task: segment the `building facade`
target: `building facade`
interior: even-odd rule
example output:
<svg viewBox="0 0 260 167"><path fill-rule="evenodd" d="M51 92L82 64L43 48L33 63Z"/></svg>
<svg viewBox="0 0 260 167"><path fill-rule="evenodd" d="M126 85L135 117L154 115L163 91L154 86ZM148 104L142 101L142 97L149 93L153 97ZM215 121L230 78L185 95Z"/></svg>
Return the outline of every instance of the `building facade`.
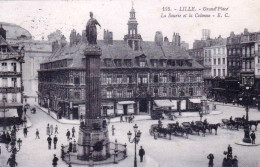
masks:
<svg viewBox="0 0 260 167"><path fill-rule="evenodd" d="M48 58L52 52L51 42L50 41L42 40L34 40L30 32L23 28L17 25L9 23L1 22L0 21L0 25L6 30L6 41L11 45L14 50L18 51L18 48L23 47L24 49L24 57L25 63L23 67L23 71L22 76L23 74L24 96L24 100L27 101L27 98L29 103L37 102L36 97L37 99L38 83L38 75L37 71L40 67L40 63L44 60L48 59Z"/></svg>
<svg viewBox="0 0 260 167"><path fill-rule="evenodd" d="M6 31L1 25L0 30L0 110L1 110L0 114L1 124L2 122L3 124L2 119L8 119L19 116L21 118L23 110L23 93L24 87L23 89L22 74L22 65L24 62L23 56L24 56L22 48L19 53L9 44L7 43L6 38Z"/></svg>
<svg viewBox="0 0 260 167"><path fill-rule="evenodd" d="M102 50L101 63L101 81L102 109L102 116L114 115L137 114L141 112L150 113L154 107L163 106L166 102L172 104L170 109L177 110L190 110L194 109L193 99L202 97L203 90L203 80L202 75L203 67L190 57L186 51L179 46L174 46L165 41L160 32L156 33L154 42L149 42L143 41L141 36L138 32L138 24L135 17L135 11L131 8L128 24L128 33L124 36L124 40L113 40L113 33L106 30L104 32L104 39L97 41ZM81 41L77 42L70 41L71 46L59 46L59 49L51 56L52 60L42 63L39 72L39 99L40 105L51 109L57 111L58 115L64 116L71 119L77 119L79 115L85 111L85 94L85 79L84 58L83 54L86 44L84 38L83 34ZM78 38L71 38L71 40L78 40Z"/></svg>

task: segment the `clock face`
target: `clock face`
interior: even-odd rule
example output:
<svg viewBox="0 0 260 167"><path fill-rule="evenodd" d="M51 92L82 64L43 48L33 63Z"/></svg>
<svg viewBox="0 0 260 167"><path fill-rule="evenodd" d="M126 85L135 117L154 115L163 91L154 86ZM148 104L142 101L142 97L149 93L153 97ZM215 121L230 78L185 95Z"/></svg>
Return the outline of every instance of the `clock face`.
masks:
<svg viewBox="0 0 260 167"><path fill-rule="evenodd" d="M95 152L96 151L102 151L103 147L103 142L101 141L97 142L96 142L93 148Z"/></svg>

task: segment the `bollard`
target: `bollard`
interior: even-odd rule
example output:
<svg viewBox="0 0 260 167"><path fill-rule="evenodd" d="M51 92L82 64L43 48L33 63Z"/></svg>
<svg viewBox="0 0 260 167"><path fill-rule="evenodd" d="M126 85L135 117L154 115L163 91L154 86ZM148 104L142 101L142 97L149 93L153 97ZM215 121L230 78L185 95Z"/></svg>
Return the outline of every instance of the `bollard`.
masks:
<svg viewBox="0 0 260 167"><path fill-rule="evenodd" d="M114 164L118 164L118 151L116 150L114 150L115 154L114 155Z"/></svg>
<svg viewBox="0 0 260 167"><path fill-rule="evenodd" d="M128 157L127 156L127 144L125 142L124 147L125 147L124 154L124 158Z"/></svg>
<svg viewBox="0 0 260 167"><path fill-rule="evenodd" d="M77 144L76 146L76 140L74 139L73 149L72 149L74 153L77 152L76 148Z"/></svg>

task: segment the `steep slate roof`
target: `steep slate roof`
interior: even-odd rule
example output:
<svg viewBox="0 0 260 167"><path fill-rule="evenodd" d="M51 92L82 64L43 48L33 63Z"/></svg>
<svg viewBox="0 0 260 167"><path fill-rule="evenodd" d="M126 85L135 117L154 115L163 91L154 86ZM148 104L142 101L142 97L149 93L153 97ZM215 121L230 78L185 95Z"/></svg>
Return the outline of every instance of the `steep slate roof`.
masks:
<svg viewBox="0 0 260 167"><path fill-rule="evenodd" d="M8 50L8 52L6 53L1 53L0 51L0 61L5 60L12 59L16 59L20 57L20 55L13 49L11 45L9 45L5 39L0 35L0 47L3 46L7 46Z"/></svg>
<svg viewBox="0 0 260 167"><path fill-rule="evenodd" d="M136 63L135 58L145 54L148 65L150 63L149 59L164 59L185 60L189 60L193 63L191 68L204 68L200 65L189 56L188 52L178 47L175 47L171 45L167 45L159 46L154 43L156 42L152 42L142 41L141 44L141 48L139 51L135 51L131 48L122 40L114 40L112 44L106 44L102 39L97 41L98 46L100 46L102 50L102 54L101 58L102 60L107 59L132 59L135 67L139 66ZM67 45L63 47L59 47L49 58L45 63L65 59L73 59L72 63L69 67L83 67L82 58L84 58L84 50L87 43L81 42L71 46Z"/></svg>

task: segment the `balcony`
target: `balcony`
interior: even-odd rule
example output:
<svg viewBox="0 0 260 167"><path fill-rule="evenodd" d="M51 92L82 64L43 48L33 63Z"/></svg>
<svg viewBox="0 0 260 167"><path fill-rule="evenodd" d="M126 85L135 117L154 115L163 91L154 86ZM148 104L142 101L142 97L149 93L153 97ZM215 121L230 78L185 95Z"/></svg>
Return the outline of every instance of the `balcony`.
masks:
<svg viewBox="0 0 260 167"><path fill-rule="evenodd" d="M22 92L22 89L19 87L0 87L0 93L17 93Z"/></svg>
<svg viewBox="0 0 260 167"><path fill-rule="evenodd" d="M0 77L9 77L16 76L20 76L23 74L21 72L7 71L0 71Z"/></svg>
<svg viewBox="0 0 260 167"><path fill-rule="evenodd" d="M255 71L255 69L253 68L249 69L241 69L241 73L254 73Z"/></svg>

